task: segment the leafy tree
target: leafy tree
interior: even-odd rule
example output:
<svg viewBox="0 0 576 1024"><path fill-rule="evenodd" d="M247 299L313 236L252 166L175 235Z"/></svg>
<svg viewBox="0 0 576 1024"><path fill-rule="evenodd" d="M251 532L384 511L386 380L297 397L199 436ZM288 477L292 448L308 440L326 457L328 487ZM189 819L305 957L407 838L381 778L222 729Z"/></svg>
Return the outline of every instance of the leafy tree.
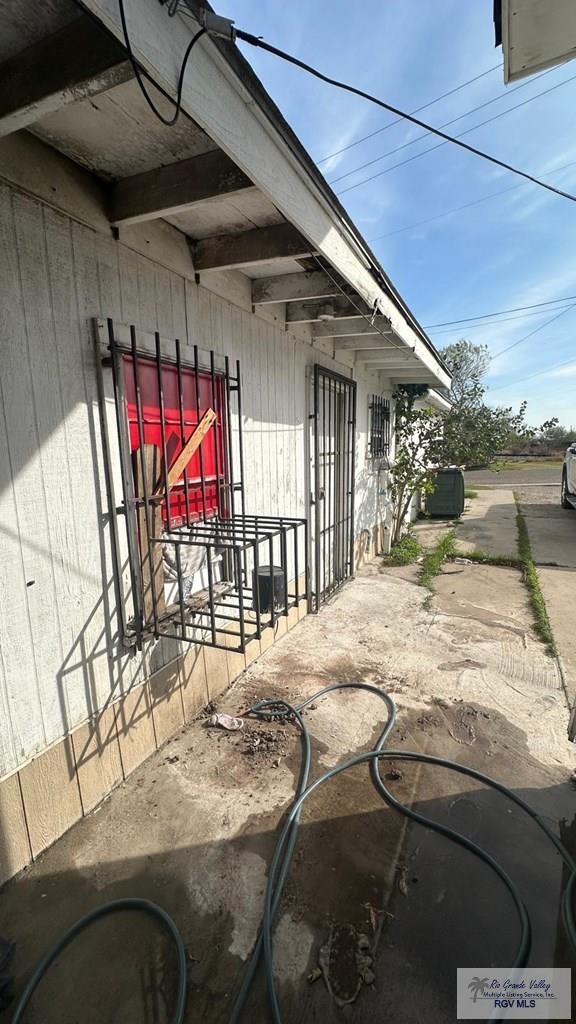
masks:
<svg viewBox="0 0 576 1024"><path fill-rule="evenodd" d="M481 381L486 374L490 364L490 357L488 348L484 345L476 345L465 339L447 346L442 352L442 356L449 368L452 376L452 383L449 393L450 399L454 406L470 406L478 403L481 399L484 390Z"/></svg>
<svg viewBox="0 0 576 1024"><path fill-rule="evenodd" d="M464 338L442 350L442 356L453 376L450 398L453 406L444 419L444 438L440 460L445 465L458 465L462 466L487 465L504 449L512 443L524 442L552 427L558 422L554 418L538 428L531 428L526 421L526 402L522 402L516 414L511 407L495 407L485 404L486 388L482 382L491 360L486 346L476 345Z"/></svg>
<svg viewBox="0 0 576 1024"><path fill-rule="evenodd" d="M511 407L492 407L480 402L473 406L454 406L444 419L444 432L442 448L442 460L445 465L472 466L482 466L487 465L514 440L527 440L537 432L528 426L525 419L526 402L522 403L518 412L514 413Z"/></svg>
<svg viewBox="0 0 576 1024"><path fill-rule="evenodd" d="M400 538L404 521L416 492L427 494L433 490L434 471L442 445L442 417L431 408L419 408L416 404L427 390L425 385L403 385L395 392L395 458L390 473L391 496L393 512L392 543L396 544Z"/></svg>
<svg viewBox="0 0 576 1024"><path fill-rule="evenodd" d="M541 436L544 441L562 446L566 446L576 439L576 427L565 427L557 423L549 426L542 432Z"/></svg>
<svg viewBox="0 0 576 1024"><path fill-rule="evenodd" d="M397 544L400 539L404 522L415 493L426 495L433 491L436 468L442 466L455 465L464 466L489 464L512 439L527 439L556 426L557 420L550 420L537 431L526 424L526 401L515 414L511 407L491 407L484 402L485 388L481 381L489 366L489 356L486 348L462 339L444 350L442 354L453 375L451 394L452 408L447 414L441 414L419 402L427 391L427 385L406 385L399 387L395 394L395 457L390 473L390 482L393 513L392 543Z"/></svg>

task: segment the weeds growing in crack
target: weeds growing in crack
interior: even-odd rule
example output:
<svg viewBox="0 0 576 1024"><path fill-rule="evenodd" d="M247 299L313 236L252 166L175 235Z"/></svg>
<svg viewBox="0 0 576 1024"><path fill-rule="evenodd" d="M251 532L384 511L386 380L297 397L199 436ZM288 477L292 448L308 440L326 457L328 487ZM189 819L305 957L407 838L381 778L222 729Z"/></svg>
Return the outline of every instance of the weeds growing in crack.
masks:
<svg viewBox="0 0 576 1024"><path fill-rule="evenodd" d="M427 552L422 563L419 575L419 584L429 590L431 594L434 592L434 579L440 573L442 565L445 561L454 557L456 553L455 538L455 532L453 529L441 538L434 548ZM429 608L429 599L427 599L428 603Z"/></svg>
<svg viewBox="0 0 576 1024"><path fill-rule="evenodd" d="M519 559L524 581L528 591L530 603L534 618L534 628L537 635L544 644L549 654L554 657L558 657L558 652L547 611L544 597L541 588L536 566L533 559L526 521L521 509L518 494L514 492L517 511L516 521L517 525Z"/></svg>

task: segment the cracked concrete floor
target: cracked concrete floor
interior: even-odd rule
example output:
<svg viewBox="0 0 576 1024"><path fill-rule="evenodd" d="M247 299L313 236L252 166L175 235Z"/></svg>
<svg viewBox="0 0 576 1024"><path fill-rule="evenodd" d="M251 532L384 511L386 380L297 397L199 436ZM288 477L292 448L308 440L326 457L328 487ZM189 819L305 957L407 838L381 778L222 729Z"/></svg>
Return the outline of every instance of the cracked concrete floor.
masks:
<svg viewBox="0 0 576 1024"><path fill-rule="evenodd" d="M525 592L515 571L481 566L446 565L430 610L422 608L423 590L397 573L372 562L315 617L309 617L249 668L221 700L220 709L237 713L264 696L287 696L293 703L332 681L373 680L394 695L400 715L389 745L443 755L491 774L524 795L575 848L574 747L566 739L567 711L556 668L532 634ZM267 871L278 826L291 798L298 772L300 743L290 726L255 724L248 735L215 732L200 718L157 753L95 813L78 824L0 896L1 933L15 938L18 991L41 953L75 919L103 901L126 895L147 896L174 914L190 956L187 1022L226 1023L256 933ZM425 828L407 823L378 799L362 766L323 786L304 807L300 835L275 934L275 960L285 1024L331 1020L363 1024L390 1019L401 1024L422 1020L451 1024L455 1019L455 967L511 963L518 933L510 898L483 864ZM110 1022L163 1024L169 1020L175 981L172 953L154 923L126 915L101 922L69 949L35 998L26 1021L59 1024ZM563 867L536 827L504 799L457 774L398 761L389 769L395 794L428 816L454 825L490 851L520 885L534 924L533 965L575 965L558 920ZM313 738L313 776L357 751L371 747L382 725L382 708L374 696L346 690L323 698L306 716ZM374 953L374 983L361 986L356 1002L339 1008L322 981L307 981L332 930L330 978L334 992L345 1000L358 980L338 945L350 934L366 934ZM269 1021L263 982L259 979L244 1019Z"/></svg>

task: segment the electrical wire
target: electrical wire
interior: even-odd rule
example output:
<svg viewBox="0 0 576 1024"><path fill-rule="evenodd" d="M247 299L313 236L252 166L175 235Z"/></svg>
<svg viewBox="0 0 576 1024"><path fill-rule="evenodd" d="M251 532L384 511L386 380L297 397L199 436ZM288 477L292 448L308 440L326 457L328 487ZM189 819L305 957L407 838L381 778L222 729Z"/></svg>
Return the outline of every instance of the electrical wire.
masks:
<svg viewBox="0 0 576 1024"><path fill-rule="evenodd" d="M439 128L443 129L491 105L504 99L519 90L533 85L538 80L556 71L558 68L553 68L513 88L509 93L505 93L484 102L440 125ZM372 159L342 174L338 178L331 179L329 183L333 185L346 178L384 159L388 156L407 148L426 138L429 133L424 133L390 151ZM566 83L561 82L549 89L545 90L530 97L526 100L503 111L479 125L471 127L461 134L466 134L527 104ZM400 123L402 119L397 119L396 123ZM567 78L566 82L572 80ZM459 134L456 138L462 137Z"/></svg>
<svg viewBox="0 0 576 1024"><path fill-rule="evenodd" d="M386 238L418 228L473 207L482 203L514 191L527 187L528 182L524 182L489 194L418 222L413 223L375 237L368 241L372 244ZM541 174L542 179L551 176L576 165L576 161L571 161L552 170Z"/></svg>
<svg viewBox="0 0 576 1024"><path fill-rule="evenodd" d="M493 326L545 315L551 312L551 309L546 309L499 319L495 319L481 323L474 323L466 325L463 327L443 329L435 328L433 331L437 338L439 332L442 337L445 335L454 334L465 332L467 333L474 330L484 330ZM561 310L568 309L568 306L555 307L555 310Z"/></svg>
<svg viewBox="0 0 576 1024"><path fill-rule="evenodd" d="M194 47L201 37L206 34L206 28L200 28L191 39L187 47L182 61L178 78L176 102L170 100L174 105L174 112L172 117L168 118L162 114L152 99L144 83L144 78L152 81L145 69L136 59L132 49L127 23L124 0L118 0L125 47L137 82L147 104L156 116L164 125L171 127L175 125L181 113L182 96L184 79L189 59Z"/></svg>
<svg viewBox="0 0 576 1024"><path fill-rule="evenodd" d="M525 967L531 948L531 921L519 888L490 853L465 835L450 827L425 816L398 800L386 786L380 773L380 762L384 760L410 762L443 768L467 776L499 793L526 813L542 831L560 855L570 874L561 897L562 921L570 942L576 949L576 923L573 904L576 885L576 861L543 818L512 790L481 772L457 762L423 753L384 748L396 722L396 708L392 696L376 685L363 682L331 683L296 706L277 698L261 700L246 713L258 719L291 721L300 729L303 754L294 799L279 835L268 874L261 927L231 1014L230 1024L239 1023L260 962L264 964L270 1007L274 1024L283 1024L273 966L273 927L294 852L302 806L312 793L342 773L362 764L368 764L372 784L387 805L403 816L451 841L466 850L487 866L501 881L511 897L520 928L512 967ZM378 697L386 706L386 719L373 749L353 756L325 772L310 783L311 737L303 716L305 709L329 693L346 690L364 691ZM160 906L140 898L125 898L102 905L79 920L52 946L38 964L17 1003L11 1024L21 1024L23 1014L31 998L51 966L80 933L101 918L119 911L143 912L159 919L172 938L177 953L178 975L176 1006L170 1024L182 1024L186 1010L187 973L186 952L180 933L172 918Z"/></svg>
<svg viewBox="0 0 576 1024"><path fill-rule="evenodd" d="M395 115L426 130L444 140L489 162L521 177L560 197L576 202L576 196L548 184L528 173L473 146L430 125L375 96L349 84L330 77L305 62L253 35L242 30L236 30L236 37L254 46L265 50L285 61L298 67L320 80L337 88L341 89L375 104Z"/></svg>
<svg viewBox="0 0 576 1024"><path fill-rule="evenodd" d="M563 86L576 79L576 74L562 82L512 107L493 116L478 124L466 129L454 136L450 137L450 141L454 141L458 144L462 137L497 120L511 112L525 106L536 99ZM336 194L340 195L370 182L394 170L418 159L445 146L448 142L444 141L428 148L375 174L361 180L341 190ZM423 139L426 135L422 135L377 158L379 160L405 149ZM538 183L555 191L551 186L547 186L538 178ZM526 177L523 172L516 171ZM564 194L570 198L570 194Z"/></svg>
<svg viewBox="0 0 576 1024"><path fill-rule="evenodd" d="M509 382L503 385L499 385L495 387L488 387L488 392L491 393L495 391L502 390L547 374L554 370L567 365L572 364L576 367L576 357L572 356L570 359L550 365L536 372L521 378Z"/></svg>
<svg viewBox="0 0 576 1024"><path fill-rule="evenodd" d="M492 362L501 356L537 334L547 326L563 316L571 310L575 308L576 303L572 303L572 304L544 323L528 334L524 336L490 357Z"/></svg>
<svg viewBox="0 0 576 1024"><path fill-rule="evenodd" d="M427 326L426 329L430 330L465 323L469 321L474 321L484 319L488 317L495 317L510 313L514 313L526 310L531 310L560 303L569 303L576 300L576 295L562 297L537 303L495 311L490 313L463 318L446 322L437 323Z"/></svg>
<svg viewBox="0 0 576 1024"><path fill-rule="evenodd" d="M418 113L434 105L442 100L451 96L466 87L485 77L492 72L500 69L502 65L498 64L485 71L443 94L415 109L409 112L412 114ZM316 161L318 165L322 164L339 155L385 131L401 122L403 118L396 118L396 119L368 134L355 140L336 151Z"/></svg>

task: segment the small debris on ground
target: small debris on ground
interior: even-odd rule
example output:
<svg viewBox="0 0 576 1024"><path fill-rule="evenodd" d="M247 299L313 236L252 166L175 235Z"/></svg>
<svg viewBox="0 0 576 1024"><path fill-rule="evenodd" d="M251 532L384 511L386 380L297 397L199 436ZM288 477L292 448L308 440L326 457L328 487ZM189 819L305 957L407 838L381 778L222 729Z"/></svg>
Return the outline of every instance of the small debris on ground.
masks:
<svg viewBox="0 0 576 1024"><path fill-rule="evenodd" d="M375 980L371 942L367 936L358 930L351 924L334 924L331 929L327 942L320 948L318 960L326 986L339 1007L355 1001L363 985L372 985Z"/></svg>
<svg viewBox="0 0 576 1024"><path fill-rule="evenodd" d="M417 725L424 731L428 730L441 724L439 719L432 714L428 713L422 715L417 718Z"/></svg>
<svg viewBox="0 0 576 1024"><path fill-rule="evenodd" d="M200 718L207 718L213 715L217 710L217 705L215 701L211 700L204 707L201 711L199 715Z"/></svg>
<svg viewBox="0 0 576 1024"><path fill-rule="evenodd" d="M385 775L385 779L389 781L395 781L403 779L403 772L394 765L393 765Z"/></svg>
<svg viewBox="0 0 576 1024"><path fill-rule="evenodd" d="M476 740L476 730L473 722L478 719L479 715L477 709L467 706L462 709L458 718L453 727L448 730L449 734L456 742L466 745L472 745Z"/></svg>
<svg viewBox="0 0 576 1024"><path fill-rule="evenodd" d="M219 713L211 715L206 724L211 727L218 727L226 730L227 731L238 731L242 729L244 725L244 720L224 713Z"/></svg>
<svg viewBox="0 0 576 1024"><path fill-rule="evenodd" d="M407 871L407 867L404 865L399 865L397 870L398 872L398 888L401 894L406 897L408 896Z"/></svg>
<svg viewBox="0 0 576 1024"><path fill-rule="evenodd" d="M243 752L247 756L252 768L263 765L277 769L287 752L288 731L284 728L251 725L247 724L243 733L246 743Z"/></svg>

